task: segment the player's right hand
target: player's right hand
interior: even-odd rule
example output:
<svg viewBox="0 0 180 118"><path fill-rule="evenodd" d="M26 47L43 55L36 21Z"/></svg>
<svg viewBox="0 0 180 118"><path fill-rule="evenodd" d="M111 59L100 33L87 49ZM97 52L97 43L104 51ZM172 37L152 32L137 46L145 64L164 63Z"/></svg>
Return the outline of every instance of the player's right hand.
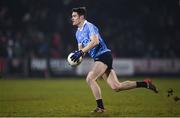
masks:
<svg viewBox="0 0 180 118"><path fill-rule="evenodd" d="M72 60L72 61L77 62L78 61L80 57L84 55L84 52L81 50L77 51L75 51L73 55L70 57Z"/></svg>

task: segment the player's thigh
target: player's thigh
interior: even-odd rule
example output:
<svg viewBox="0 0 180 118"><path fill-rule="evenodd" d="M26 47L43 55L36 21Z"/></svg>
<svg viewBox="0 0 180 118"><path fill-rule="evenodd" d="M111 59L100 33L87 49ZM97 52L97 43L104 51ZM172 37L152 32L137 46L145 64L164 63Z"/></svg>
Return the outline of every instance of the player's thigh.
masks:
<svg viewBox="0 0 180 118"><path fill-rule="evenodd" d="M103 79L107 81L107 82L111 87L112 88L117 88L115 87L119 86L120 82L119 82L116 74L114 70L112 69L110 70L106 70L106 71L102 76Z"/></svg>
<svg viewBox="0 0 180 118"><path fill-rule="evenodd" d="M106 66L104 63L99 61L95 61L95 62L92 68L88 74L87 79L96 79L102 76L105 72L107 68L107 64Z"/></svg>

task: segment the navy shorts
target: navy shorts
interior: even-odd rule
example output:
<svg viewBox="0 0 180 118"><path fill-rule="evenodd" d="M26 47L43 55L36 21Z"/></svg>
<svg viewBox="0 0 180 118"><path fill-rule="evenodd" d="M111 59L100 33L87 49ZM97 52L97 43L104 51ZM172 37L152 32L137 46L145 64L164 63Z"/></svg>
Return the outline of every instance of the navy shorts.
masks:
<svg viewBox="0 0 180 118"><path fill-rule="evenodd" d="M106 69L110 69L108 70L112 69L112 65L113 61L112 55L110 51L106 52L98 56L93 60L96 61L100 61L107 65L108 68Z"/></svg>

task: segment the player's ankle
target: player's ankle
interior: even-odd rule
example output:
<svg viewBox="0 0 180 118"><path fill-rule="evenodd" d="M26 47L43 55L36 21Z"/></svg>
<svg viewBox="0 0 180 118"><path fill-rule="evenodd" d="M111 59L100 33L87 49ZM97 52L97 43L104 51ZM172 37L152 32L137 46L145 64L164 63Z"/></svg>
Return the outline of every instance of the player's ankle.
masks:
<svg viewBox="0 0 180 118"><path fill-rule="evenodd" d="M142 87L147 88L147 83L143 81L137 81L136 84L137 89L138 88Z"/></svg>
<svg viewBox="0 0 180 118"><path fill-rule="evenodd" d="M102 99L98 99L97 101L96 99L97 105L97 107L103 109L104 109L103 100Z"/></svg>

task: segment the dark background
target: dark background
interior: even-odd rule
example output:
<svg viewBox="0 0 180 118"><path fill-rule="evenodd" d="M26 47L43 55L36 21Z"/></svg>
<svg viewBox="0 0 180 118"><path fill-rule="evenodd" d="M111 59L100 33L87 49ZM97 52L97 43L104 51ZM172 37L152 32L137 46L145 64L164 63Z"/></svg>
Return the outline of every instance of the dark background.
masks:
<svg viewBox="0 0 180 118"><path fill-rule="evenodd" d="M110 1L100 0L32 0L0 0L0 57L11 58L45 57L56 58L66 58L68 53L77 48L75 37L75 29L71 25L71 9L74 7L84 6L87 8L88 16L87 20L98 26L103 37L106 41L109 47L113 52L114 57L127 58L180 58L180 8L178 0L114 0Z"/></svg>

